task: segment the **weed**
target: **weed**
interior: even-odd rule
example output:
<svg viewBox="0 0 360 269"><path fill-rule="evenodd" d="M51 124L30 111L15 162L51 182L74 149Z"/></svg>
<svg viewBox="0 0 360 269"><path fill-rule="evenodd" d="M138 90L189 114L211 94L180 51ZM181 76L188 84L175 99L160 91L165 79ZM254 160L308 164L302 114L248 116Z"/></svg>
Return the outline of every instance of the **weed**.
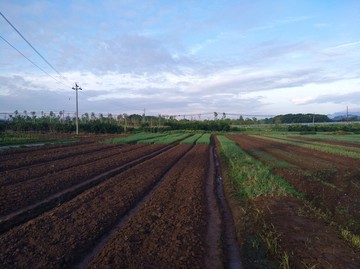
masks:
<svg viewBox="0 0 360 269"><path fill-rule="evenodd" d="M304 268L309 269L316 269L317 267L317 265L308 265L304 262L301 263L304 265Z"/></svg>
<svg viewBox="0 0 360 269"><path fill-rule="evenodd" d="M233 183L240 198L252 198L263 195L274 196L284 196L291 195L297 197L302 197L302 195L298 192L286 181L280 177L271 173L271 168L251 157L239 148L234 142L223 136L217 136L221 144L222 154L229 167L229 176Z"/></svg>
<svg viewBox="0 0 360 269"><path fill-rule="evenodd" d="M284 254L280 264L280 268L285 269L290 269L289 261L289 257L287 253L285 251Z"/></svg>
<svg viewBox="0 0 360 269"><path fill-rule="evenodd" d="M353 234L348 230L346 228L342 228L344 229L341 229L341 234L345 240L349 241L355 247L360 249L360 236Z"/></svg>

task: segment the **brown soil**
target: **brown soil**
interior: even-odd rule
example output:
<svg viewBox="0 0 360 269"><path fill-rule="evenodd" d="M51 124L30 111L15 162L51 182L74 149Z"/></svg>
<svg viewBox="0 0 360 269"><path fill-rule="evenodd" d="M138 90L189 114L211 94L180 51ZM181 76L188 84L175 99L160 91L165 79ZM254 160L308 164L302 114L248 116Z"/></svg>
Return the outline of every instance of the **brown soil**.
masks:
<svg viewBox="0 0 360 269"><path fill-rule="evenodd" d="M63 190L113 168L136 159L146 154L148 154L155 151L165 146L157 145L146 145L148 146L137 148L129 152L126 146L123 148L127 154L120 153L117 155L107 158L71 168L48 174L44 176L9 185L5 185L1 186L0 199L0 216L3 216L13 211L15 211L40 201L53 194ZM132 145L127 146L132 147Z"/></svg>
<svg viewBox="0 0 360 269"><path fill-rule="evenodd" d="M89 190L68 202L0 236L0 255L1 264L7 268L67 268L77 262L100 238L110 228L152 187L161 176L190 146L180 145L156 157L122 173Z"/></svg>
<svg viewBox="0 0 360 269"><path fill-rule="evenodd" d="M125 170L121 170L94 186L83 191L75 197L50 209L45 209L36 217L16 226L0 235L0 263L3 268L71 268L75 267L128 268L222 268L228 266L227 239L223 237L225 228L220 218L221 206L218 201L214 173L214 167L211 162L210 146L204 145L180 145L168 147L163 145L128 145L101 147L97 151L85 150L86 146L92 147L92 143L80 145L76 150L66 147L43 148L44 152L53 152L36 164L18 160L23 167L7 171L10 179L1 180L0 204L2 215L9 214L50 196L59 194L63 190L117 168L130 164ZM63 150L73 152L77 157L56 155ZM238 263L229 268L241 268ZM17 152L21 156L31 152ZM16 161L15 154L9 156ZM43 152L37 148L36 154Z"/></svg>
<svg viewBox="0 0 360 269"><path fill-rule="evenodd" d="M360 197L360 188L353 184L360 181L358 159L346 158L285 144L244 135L230 136L238 145L248 153L263 162L270 164L274 167L274 172L289 182L299 191L305 195L305 201L288 197L258 197L247 205L242 205L244 212L237 210L246 221L238 224L238 233L243 236L243 250L245 253L250 240L252 246L257 239L249 238L254 235L265 237L274 234L278 241L279 247L288 254L291 268L309 268L314 265L318 268L359 268L360 260L360 251L342 238L340 233L339 226L348 228L357 235L360 231L358 226L349 224L350 219L360 224L360 203L358 197ZM264 153L280 161L284 161L294 166L277 166L273 161L254 153L255 151ZM246 253L244 258L246 265L264 262L258 257ZM264 251L261 247L257 249L249 247L254 251ZM244 226L249 229L244 233ZM272 268L270 267L257 267L253 268ZM279 256L279 262L283 261Z"/></svg>

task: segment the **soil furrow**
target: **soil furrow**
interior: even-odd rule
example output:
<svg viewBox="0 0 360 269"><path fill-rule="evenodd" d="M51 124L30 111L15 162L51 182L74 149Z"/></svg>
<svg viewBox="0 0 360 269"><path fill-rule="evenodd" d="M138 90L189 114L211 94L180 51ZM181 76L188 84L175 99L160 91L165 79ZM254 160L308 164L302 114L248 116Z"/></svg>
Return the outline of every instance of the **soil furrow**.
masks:
<svg viewBox="0 0 360 269"><path fill-rule="evenodd" d="M86 268L95 257L99 254L102 249L109 241L113 236L115 236L119 229L121 229L142 207L146 203L159 187L162 182L163 182L167 175L174 166L183 158L185 154L191 150L192 146L187 146L187 150L183 152L181 156L173 163L173 165L168 167L168 168L161 177L156 183L149 191L149 192L144 195L144 197L131 208L128 211L119 221L108 233L104 234L97 245L93 247L93 248L82 260L76 267L80 269L82 268Z"/></svg>
<svg viewBox="0 0 360 269"><path fill-rule="evenodd" d="M15 160L13 159L5 159L1 162L0 167L0 171L4 171L9 170L40 163L45 162L50 160L48 159L54 160L66 158L75 155L80 155L89 152L104 148L111 148L113 145L100 144L96 144L94 143L90 145L80 145L69 147L65 150L61 148L55 148L50 151L43 150L38 153L31 153L33 152L26 153L21 156L17 156Z"/></svg>
<svg viewBox="0 0 360 269"><path fill-rule="evenodd" d="M81 165L88 164L107 158L113 157L119 154L123 154L129 151L131 151L144 146L145 145L128 146L130 145L120 145L122 146L101 149L85 153L78 154L68 157L64 157L63 159L51 160L37 164L13 170L0 173L0 186L14 184L32 179L46 175L52 174L54 177L57 172L61 172L68 169Z"/></svg>
<svg viewBox="0 0 360 269"><path fill-rule="evenodd" d="M71 200L36 218L5 233L0 236L0 263L7 268L68 268L79 262L99 241L103 235L110 229L139 201L150 191L161 177L190 146L180 145L160 154L155 157L136 166L94 187Z"/></svg>
<svg viewBox="0 0 360 269"><path fill-rule="evenodd" d="M214 163L215 161L216 181L216 191L217 197L219 201L221 212L223 233L222 231L223 245L226 255L225 267L232 269L241 269L243 268L240 256L240 251L236 236L235 226L234 225L232 213L226 199L224 192L220 162L214 147L212 148Z"/></svg>
<svg viewBox="0 0 360 269"><path fill-rule="evenodd" d="M54 175L49 175L12 185L0 187L0 216L3 216L17 210L38 202L54 194L72 186L76 185L93 177L114 168L136 159L143 155L149 154L160 149L166 147L163 145L150 145L130 152L129 154L106 159L93 163L90 165L82 165L68 169Z"/></svg>
<svg viewBox="0 0 360 269"><path fill-rule="evenodd" d="M207 210L205 189L208 167L209 146L203 145L196 145L178 164L171 169L154 193L144 204L117 232L102 249L98 255L92 260L87 268L204 268L206 225L206 214Z"/></svg>

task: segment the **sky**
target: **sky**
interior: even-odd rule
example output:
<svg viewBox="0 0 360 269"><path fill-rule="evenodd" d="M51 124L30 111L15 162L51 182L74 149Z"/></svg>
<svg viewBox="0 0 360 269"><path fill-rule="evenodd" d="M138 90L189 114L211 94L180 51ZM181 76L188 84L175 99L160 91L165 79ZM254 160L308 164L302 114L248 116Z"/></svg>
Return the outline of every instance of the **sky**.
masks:
<svg viewBox="0 0 360 269"><path fill-rule="evenodd" d="M57 111L75 112L75 91L71 89L76 81L82 89L79 93L79 113L87 113L139 114L154 115L195 114L208 115L214 112L238 115L262 115L267 116L291 113L306 113L329 114L345 111L360 111L360 0L212 0L174 1L91 0L85 1L1 0L0 11L54 68L53 70L0 15L0 105L0 112L29 111ZM41 70L20 54L14 47L43 70Z"/></svg>

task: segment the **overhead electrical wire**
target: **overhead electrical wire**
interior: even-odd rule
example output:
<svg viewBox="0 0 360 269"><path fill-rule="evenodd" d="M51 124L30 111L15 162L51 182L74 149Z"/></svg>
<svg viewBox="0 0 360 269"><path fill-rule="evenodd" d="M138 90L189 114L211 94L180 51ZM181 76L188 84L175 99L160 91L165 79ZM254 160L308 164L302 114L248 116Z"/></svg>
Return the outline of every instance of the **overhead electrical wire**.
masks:
<svg viewBox="0 0 360 269"><path fill-rule="evenodd" d="M7 22L22 38L41 58L63 79L65 80L69 80L63 76L57 69L55 69L53 65L51 65L49 61L47 61L45 57L37 50L35 48L21 33L5 16L5 14L4 16L0 10L0 14Z"/></svg>
<svg viewBox="0 0 360 269"><path fill-rule="evenodd" d="M30 59L20 51L8 41L3 37L0 34L0 38L15 50L21 55L25 58L32 64L38 68L40 70L53 79L59 83L61 83L63 85L67 87L69 87L70 86L66 85L62 82L58 80L43 69Z"/></svg>

